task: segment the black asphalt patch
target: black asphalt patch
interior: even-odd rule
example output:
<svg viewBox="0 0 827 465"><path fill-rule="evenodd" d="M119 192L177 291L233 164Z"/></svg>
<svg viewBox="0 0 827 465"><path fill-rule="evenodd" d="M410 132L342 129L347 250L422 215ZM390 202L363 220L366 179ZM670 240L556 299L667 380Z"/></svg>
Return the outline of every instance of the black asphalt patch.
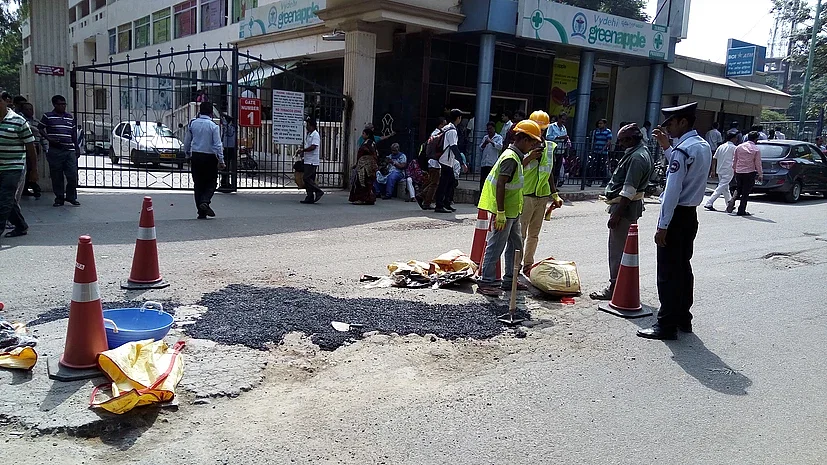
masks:
<svg viewBox="0 0 827 465"><path fill-rule="evenodd" d="M40 325L69 317L69 306L53 308L39 314L37 318L27 323L28 327ZM113 301L111 302L102 302L102 307L104 310L124 308L140 308L146 301ZM162 303L164 311L174 316L176 307L181 306L181 303L168 300L161 300L157 302Z"/></svg>
<svg viewBox="0 0 827 465"><path fill-rule="evenodd" d="M384 334L395 333L403 335L414 333L419 335L432 334L448 340L460 338L486 339L503 333L504 327L495 317L507 310L496 304L434 305L411 301L373 298L338 298L329 295L291 287L265 288L243 285L231 285L222 290L205 294L199 303L208 309L197 322L184 330L192 337L211 340L225 344L239 344L264 351L269 343L279 343L287 333L297 331L307 334L322 350L334 350L350 340L361 338L362 332L377 331ZM357 330L345 333L336 331L331 325L332 321L364 325Z"/></svg>

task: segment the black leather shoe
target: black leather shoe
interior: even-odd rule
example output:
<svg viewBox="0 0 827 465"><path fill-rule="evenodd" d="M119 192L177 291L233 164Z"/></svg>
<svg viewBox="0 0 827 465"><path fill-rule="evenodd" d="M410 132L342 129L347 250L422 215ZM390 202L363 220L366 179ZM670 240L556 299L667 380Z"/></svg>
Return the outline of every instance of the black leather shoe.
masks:
<svg viewBox="0 0 827 465"><path fill-rule="evenodd" d="M650 328L637 330L637 335L643 338L661 340L677 340L677 329L666 329L656 324Z"/></svg>
<svg viewBox="0 0 827 465"><path fill-rule="evenodd" d="M210 217L215 217L216 215L209 205L207 205L205 212L206 215Z"/></svg>
<svg viewBox="0 0 827 465"><path fill-rule="evenodd" d="M453 213L449 210L441 207L439 208L435 208L434 212L437 213L449 213L447 214Z"/></svg>
<svg viewBox="0 0 827 465"><path fill-rule="evenodd" d="M67 202L74 206L79 206L82 204L79 201L75 200L67 200Z"/></svg>
<svg viewBox="0 0 827 465"><path fill-rule="evenodd" d="M451 205L450 205L443 208L450 210L452 212L456 212L457 209L455 208Z"/></svg>
<svg viewBox="0 0 827 465"><path fill-rule="evenodd" d="M678 325L677 329L682 332L687 333L691 333L693 332L692 325L691 323L686 323L684 324Z"/></svg>

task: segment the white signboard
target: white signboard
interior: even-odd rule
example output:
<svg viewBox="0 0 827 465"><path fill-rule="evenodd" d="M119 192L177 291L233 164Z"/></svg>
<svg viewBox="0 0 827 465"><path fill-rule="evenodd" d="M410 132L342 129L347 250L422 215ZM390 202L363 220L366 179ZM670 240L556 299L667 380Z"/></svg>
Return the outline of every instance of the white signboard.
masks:
<svg viewBox="0 0 827 465"><path fill-rule="evenodd" d="M276 144L299 145L303 145L304 121L304 103L305 97L304 93L278 90L273 90L273 139Z"/></svg>
<svg viewBox="0 0 827 465"><path fill-rule="evenodd" d="M683 39L687 39L690 6L691 0L658 0L657 15L654 20L655 24L669 25L673 37Z"/></svg>
<svg viewBox="0 0 827 465"><path fill-rule="evenodd" d="M245 18L239 24L239 38L241 39L319 24L323 22L315 13L326 7L326 0L282 0L247 11Z"/></svg>
<svg viewBox="0 0 827 465"><path fill-rule="evenodd" d="M664 61L668 60L669 36L667 27L590 10L565 5L547 0L520 0L520 10L517 36L597 50L637 56Z"/></svg>

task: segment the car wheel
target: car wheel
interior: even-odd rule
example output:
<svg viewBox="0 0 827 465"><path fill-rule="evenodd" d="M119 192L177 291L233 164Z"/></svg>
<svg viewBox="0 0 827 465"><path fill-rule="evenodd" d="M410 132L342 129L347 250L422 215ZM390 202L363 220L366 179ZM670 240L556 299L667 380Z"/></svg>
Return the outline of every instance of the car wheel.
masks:
<svg viewBox="0 0 827 465"><path fill-rule="evenodd" d="M789 203L794 203L798 202L802 193L803 189L802 183L800 181L796 181L791 188L789 192L785 194L785 201Z"/></svg>
<svg viewBox="0 0 827 465"><path fill-rule="evenodd" d="M138 158L138 152L135 150L131 150L130 155L130 161L133 165L138 166L140 165L140 162Z"/></svg>
<svg viewBox="0 0 827 465"><path fill-rule="evenodd" d="M109 152L109 157L110 159L113 164L118 164L119 162L119 157L116 156L113 148L110 147Z"/></svg>

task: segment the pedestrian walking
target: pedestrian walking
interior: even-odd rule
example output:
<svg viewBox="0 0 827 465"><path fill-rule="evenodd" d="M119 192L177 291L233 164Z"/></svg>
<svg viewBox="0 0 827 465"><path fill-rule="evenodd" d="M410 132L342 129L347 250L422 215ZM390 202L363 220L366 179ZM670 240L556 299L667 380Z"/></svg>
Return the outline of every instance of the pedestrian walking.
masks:
<svg viewBox="0 0 827 465"><path fill-rule="evenodd" d="M703 200L712 156L710 147L694 128L696 117L697 102L680 106L661 110L666 118L659 128L653 131L654 136L669 161L668 175L665 189L661 196L661 211L655 236L657 246L657 279L660 308L657 315L657 323L650 328L638 330L637 336L652 339L677 339L677 330L692 332L692 315L690 311L693 303L694 279L691 264L695 239L698 231L697 208ZM676 140L674 147L670 144L670 137Z"/></svg>
<svg viewBox="0 0 827 465"><path fill-rule="evenodd" d="M188 125L184 140L184 151L190 160L194 189L194 195L198 219L205 219L216 215L210 205L218 180L218 172L226 168L219 126L212 121L213 105L209 102L201 102L199 108L199 116L191 121Z"/></svg>
<svg viewBox="0 0 827 465"><path fill-rule="evenodd" d="M227 167L221 174L220 188L226 190L232 189L231 180L231 173L237 170L237 137L235 121L233 117L225 114L223 121L222 143L225 163Z"/></svg>
<svg viewBox="0 0 827 465"><path fill-rule="evenodd" d="M486 126L486 133L480 146L482 152L480 164L480 193L484 186L485 180L502 152L503 146L503 137L495 131L495 123L489 122Z"/></svg>
<svg viewBox="0 0 827 465"><path fill-rule="evenodd" d="M559 196L554 178L552 174L553 164L553 156L556 146L554 142L544 141L542 151L532 151L522 161L524 175L523 194L523 209L520 217L521 233L523 240L523 274L528 275L531 267L535 261L535 255L544 218L550 199L554 208L560 208L563 203ZM550 124L549 115L543 111L535 111L530 116L530 120L536 122L542 131L546 131Z"/></svg>
<svg viewBox="0 0 827 465"><path fill-rule="evenodd" d="M513 272L515 251L522 247L520 218L523 208L523 197L524 175L522 163L526 156L542 152L542 131L535 121L525 120L515 124L515 141L502 154L487 177L479 203L478 208L489 212L496 217L494 227L488 232L478 290L482 295L499 296L502 289L510 289L513 281L519 278ZM505 273L501 282L496 275L496 265L502 255L505 250ZM523 290L527 288L524 284L517 282L517 288Z"/></svg>
<svg viewBox="0 0 827 465"><path fill-rule="evenodd" d="M450 205L450 194L451 188L455 180L453 166L455 159L460 158L460 151L458 145L458 133L456 127L460 122L462 118L462 111L455 109L450 112L450 119L448 124L442 129L443 137L442 153L439 159L440 171L440 177L435 196L435 213L451 213L456 210Z"/></svg>
<svg viewBox="0 0 827 465"><path fill-rule="evenodd" d="M607 211L610 215L607 225L609 232L608 245L609 285L601 291L591 293L590 298L594 300L611 300L617 279L630 226L637 223L645 210L643 200L654 166L654 161L644 140L643 133L635 122L621 128L618 133L618 146L625 151L605 189L604 200L609 206Z"/></svg>
<svg viewBox="0 0 827 465"><path fill-rule="evenodd" d="M762 163L760 151L756 143L760 139L760 134L756 131L751 131L747 137L747 141L740 145L734 150L733 157L733 167L737 186L735 194L729 201L726 209L727 213L732 213L735 207L736 200L741 199L736 216L751 216L746 210L749 195L754 187L757 178L759 182L763 182L763 176Z"/></svg>
<svg viewBox="0 0 827 465"><path fill-rule="evenodd" d="M710 211L716 211L714 207L714 202L723 195L727 205L731 201L730 184L734 176L733 165L733 156L737 146L734 144L738 137L738 130L729 130L726 135L726 142L718 147L713 156L714 163L716 164L716 172L719 182L717 187L709 199L703 207Z"/></svg>
<svg viewBox="0 0 827 465"><path fill-rule="evenodd" d="M50 144L46 157L50 168L53 191L55 195L54 207L63 206L66 201L75 206L81 206L77 198L78 170L77 159L77 131L74 117L66 111L67 104L65 97L56 94L52 99L53 111L45 113L38 127Z"/></svg>
<svg viewBox="0 0 827 465"><path fill-rule="evenodd" d="M26 180L23 192L23 196L33 196L38 200L41 196L41 188L38 183L39 175L38 166L38 162L45 150L45 141L38 127L38 123L34 118L34 106L30 103L26 102L21 105L22 115L26 120L30 128L35 139L35 152L34 156L27 156L26 163Z"/></svg>
<svg viewBox="0 0 827 465"><path fill-rule="evenodd" d="M596 127L592 134L592 153L589 162L589 171L591 179L586 182L588 186L592 186L592 180L599 180L604 188L608 181L608 165L607 165L609 150L610 152L613 136L612 131L608 128L606 119L599 119ZM624 123L621 127L626 125Z"/></svg>
<svg viewBox="0 0 827 465"><path fill-rule="evenodd" d="M316 175L320 162L320 148L321 144L320 135L317 130L317 124L313 119L306 122L307 130L307 134L305 138L304 148L300 149L298 153L303 154L303 160L304 166L303 177L306 193L306 198L299 202L305 204L312 204L318 202L325 193L316 183Z"/></svg>
<svg viewBox="0 0 827 465"><path fill-rule="evenodd" d="M714 122L711 130L706 133L705 139L709 145L712 152L715 152L720 145L724 143L724 138L719 130L719 126L718 122Z"/></svg>
<svg viewBox="0 0 827 465"><path fill-rule="evenodd" d="M4 235L7 237L16 237L26 235L28 230L28 226L21 212L19 204L15 197L24 175L27 158L36 157L35 139L31 130L24 117L10 109L5 99L0 99L0 225L5 226L7 221L13 226L12 230Z"/></svg>
<svg viewBox="0 0 827 465"><path fill-rule="evenodd" d="M429 210L433 209L432 204L435 198L441 175L441 170L439 160L428 156L427 151L427 146L432 143L439 143L441 148L444 144L444 134L446 130L447 120L445 117L439 117L437 121L437 127L431 134L427 142L422 147L420 153L421 157L421 162L426 161L427 165L427 180L421 197L417 199L422 210ZM442 138L442 142L438 141Z"/></svg>

